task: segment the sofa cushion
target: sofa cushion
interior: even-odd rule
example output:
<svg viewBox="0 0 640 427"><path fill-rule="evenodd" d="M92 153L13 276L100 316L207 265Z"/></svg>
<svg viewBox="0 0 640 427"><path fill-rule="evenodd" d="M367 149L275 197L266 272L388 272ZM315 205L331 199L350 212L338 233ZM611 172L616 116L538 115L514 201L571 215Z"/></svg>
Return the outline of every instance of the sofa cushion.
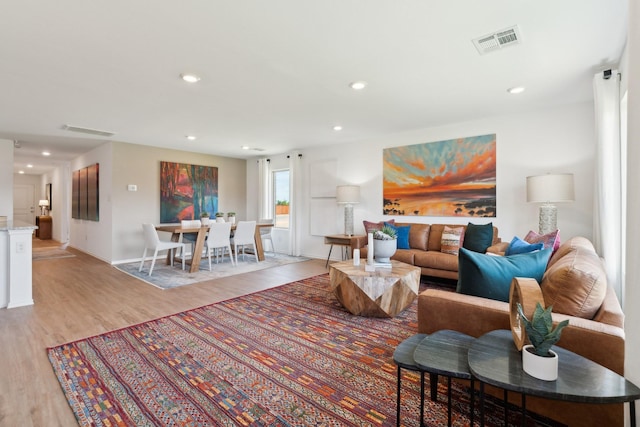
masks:
<svg viewBox="0 0 640 427"><path fill-rule="evenodd" d="M536 251L544 248L544 244L540 243L530 244L516 236L514 236L506 250L504 255L511 255Z"/></svg>
<svg viewBox="0 0 640 427"><path fill-rule="evenodd" d="M409 245L411 249L418 249L427 251L428 245L428 241L430 233L430 224L414 223L400 223L396 222L395 225L400 226L405 226L410 225L409 238Z"/></svg>
<svg viewBox="0 0 640 427"><path fill-rule="evenodd" d="M441 247L440 252L447 254L458 255L459 250L462 246L464 239L465 227L455 227L445 226L442 233L441 243Z"/></svg>
<svg viewBox="0 0 640 427"><path fill-rule="evenodd" d="M395 230L397 235L397 249L410 249L409 239L409 235L411 226L409 225L403 226L397 225L387 222L383 224L387 225Z"/></svg>
<svg viewBox="0 0 640 427"><path fill-rule="evenodd" d="M551 248L554 253L560 246L560 237L559 230L555 230L555 231L542 235L539 234L534 231L529 231L529 233L525 236L524 240L528 243L532 244L539 243L543 243L545 249Z"/></svg>
<svg viewBox="0 0 640 427"><path fill-rule="evenodd" d="M459 277L457 287L457 292L501 301L508 302L511 281L515 277L529 277L541 282L549 258L552 250L547 249L529 253L501 257L477 253L461 247L459 257Z"/></svg>
<svg viewBox="0 0 640 427"><path fill-rule="evenodd" d="M396 220L392 219L391 220L376 222L372 222L364 220L363 219L363 223L365 230L365 234L367 234L376 230L378 230L382 229L385 223L386 221L386 223L394 225L395 221Z"/></svg>
<svg viewBox="0 0 640 427"><path fill-rule="evenodd" d="M457 273L459 265L457 256L443 253L439 251L414 251L414 265L420 267L435 270L452 271Z"/></svg>
<svg viewBox="0 0 640 427"><path fill-rule="evenodd" d="M476 224L468 223L464 235L463 247L466 249L481 253L485 253L488 247L492 245L494 231L492 222L485 224Z"/></svg>
<svg viewBox="0 0 640 427"><path fill-rule="evenodd" d="M541 282L542 292L546 306L553 305L553 312L582 318L591 319L596 315L605 297L607 290L607 282L606 273L601 260L595 252L582 246L577 246L566 253L547 269Z"/></svg>

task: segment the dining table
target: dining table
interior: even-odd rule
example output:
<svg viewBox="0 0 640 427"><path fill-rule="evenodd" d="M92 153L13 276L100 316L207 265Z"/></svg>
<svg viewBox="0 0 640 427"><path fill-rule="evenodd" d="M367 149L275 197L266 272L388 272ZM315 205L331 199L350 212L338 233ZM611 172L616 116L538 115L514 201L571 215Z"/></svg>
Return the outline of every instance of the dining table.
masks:
<svg viewBox="0 0 640 427"><path fill-rule="evenodd" d="M209 225L203 225L200 227L184 227L179 224L170 224L166 225L158 225L155 230L171 233L171 241L177 242L184 233L196 234L195 245L191 260L184 260L191 265L189 271L193 273L199 270L200 263L205 244L206 236L209 230ZM256 254L259 261L264 261L265 257L260 232L260 228L266 228L273 227L274 223L257 223L255 228L254 239ZM167 264L171 264L171 251L167 255ZM234 223L231 228L232 232L236 229L236 224Z"/></svg>

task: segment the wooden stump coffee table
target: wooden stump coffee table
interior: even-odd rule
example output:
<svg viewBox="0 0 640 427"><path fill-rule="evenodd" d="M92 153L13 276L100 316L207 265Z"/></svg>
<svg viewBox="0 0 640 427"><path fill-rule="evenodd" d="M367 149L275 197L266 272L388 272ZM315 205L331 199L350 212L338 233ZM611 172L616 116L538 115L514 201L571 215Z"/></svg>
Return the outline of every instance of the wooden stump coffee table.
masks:
<svg viewBox="0 0 640 427"><path fill-rule="evenodd" d="M340 303L352 314L369 317L394 317L411 304L418 296L421 268L397 261L391 260L392 268L377 268L373 271L365 271L364 263L354 266L352 261L334 263L330 265L330 285L332 291Z"/></svg>

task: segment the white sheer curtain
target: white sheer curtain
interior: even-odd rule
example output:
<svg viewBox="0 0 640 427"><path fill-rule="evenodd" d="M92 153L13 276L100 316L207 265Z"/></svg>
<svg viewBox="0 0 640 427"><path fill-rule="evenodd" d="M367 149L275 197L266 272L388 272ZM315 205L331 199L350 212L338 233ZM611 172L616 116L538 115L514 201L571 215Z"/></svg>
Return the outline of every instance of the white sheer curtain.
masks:
<svg viewBox="0 0 640 427"><path fill-rule="evenodd" d="M623 243L623 216L622 208L623 204L622 185L623 181L622 172L620 126L620 81L618 71L613 69L609 78L604 80L603 73L596 74L593 80L597 145L596 150L596 164L594 204L594 245L597 251L604 260L609 282L614 288L619 299L623 294L623 286L622 282L623 272L622 255Z"/></svg>
<svg viewBox="0 0 640 427"><path fill-rule="evenodd" d="M302 200L301 193L301 169L300 164L302 160L302 154L298 152L292 152L289 156L290 202L290 209L289 213L290 217L289 236L289 245L290 251L289 255L296 256L300 256L301 254L298 232L300 225L299 204Z"/></svg>

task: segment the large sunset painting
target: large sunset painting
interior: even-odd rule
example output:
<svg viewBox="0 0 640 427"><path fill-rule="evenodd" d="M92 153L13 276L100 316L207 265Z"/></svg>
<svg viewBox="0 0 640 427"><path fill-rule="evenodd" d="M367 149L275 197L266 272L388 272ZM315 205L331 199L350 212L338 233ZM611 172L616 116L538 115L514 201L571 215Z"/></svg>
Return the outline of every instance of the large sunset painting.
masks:
<svg viewBox="0 0 640 427"><path fill-rule="evenodd" d="M213 167L161 161L160 178L161 223L174 223L182 220L199 219L201 214L206 212L212 217L218 210L218 167Z"/></svg>
<svg viewBox="0 0 640 427"><path fill-rule="evenodd" d="M496 217L496 134L478 136L383 149L383 215L393 215L484 217Z"/></svg>

